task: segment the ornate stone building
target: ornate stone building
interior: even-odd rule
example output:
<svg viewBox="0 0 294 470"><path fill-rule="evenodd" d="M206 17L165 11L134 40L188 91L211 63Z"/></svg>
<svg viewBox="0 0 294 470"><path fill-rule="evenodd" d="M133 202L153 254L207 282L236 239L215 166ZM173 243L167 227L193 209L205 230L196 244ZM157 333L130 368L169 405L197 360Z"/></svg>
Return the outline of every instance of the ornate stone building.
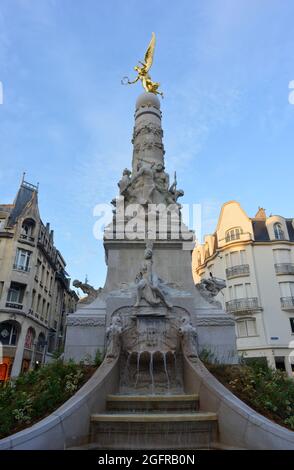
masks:
<svg viewBox="0 0 294 470"><path fill-rule="evenodd" d="M291 359L294 354L294 220L275 215L266 216L264 209L260 208L254 218L249 218L237 201L231 201L223 204L215 233L211 235L207 235L203 244L196 246L193 253L193 275L196 283L212 275L226 280L226 288L216 296L228 312L234 315L236 321L237 349L247 357L266 357L269 364L274 367L285 369L291 376L294 363Z"/></svg>
<svg viewBox="0 0 294 470"><path fill-rule="evenodd" d="M0 380L7 380L10 376L15 377L21 372L33 367L49 359L53 351L62 349L64 340L64 331L66 315L75 311L78 298L74 291L70 290L70 280L65 270L66 264L61 254L54 245L53 232L48 224L44 225L40 217L38 206L38 188L23 180L21 184L13 204L0 205L0 348L2 344L3 361L0 367Z"/></svg>

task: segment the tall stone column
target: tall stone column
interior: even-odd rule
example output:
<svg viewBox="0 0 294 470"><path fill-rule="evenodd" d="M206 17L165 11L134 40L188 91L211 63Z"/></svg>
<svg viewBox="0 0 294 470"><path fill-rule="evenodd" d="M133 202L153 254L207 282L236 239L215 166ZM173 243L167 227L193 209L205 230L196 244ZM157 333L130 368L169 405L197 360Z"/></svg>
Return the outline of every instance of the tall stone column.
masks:
<svg viewBox="0 0 294 470"><path fill-rule="evenodd" d="M132 171L134 176L137 171L137 166L139 162L150 164L150 165L159 163L164 164L164 148L162 140L163 136L163 133L161 125L161 119L160 102L156 95L152 93L143 93L138 98L136 102L135 119L135 123L132 142L134 148L133 148Z"/></svg>
<svg viewBox="0 0 294 470"><path fill-rule="evenodd" d="M27 329L24 324L23 324L21 328L21 331L19 336L15 355L11 373L11 378L15 378L20 374L22 365L23 356L25 341Z"/></svg>
<svg viewBox="0 0 294 470"><path fill-rule="evenodd" d="M284 358L285 368L286 372L289 377L293 377L293 373L291 364L291 360L294 360L291 356L285 356Z"/></svg>

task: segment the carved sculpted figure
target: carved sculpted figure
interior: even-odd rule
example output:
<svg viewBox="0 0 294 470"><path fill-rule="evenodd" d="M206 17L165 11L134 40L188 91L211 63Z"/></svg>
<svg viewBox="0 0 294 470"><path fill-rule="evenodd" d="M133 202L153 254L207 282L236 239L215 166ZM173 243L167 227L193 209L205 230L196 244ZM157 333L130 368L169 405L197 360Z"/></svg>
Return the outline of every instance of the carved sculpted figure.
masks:
<svg viewBox="0 0 294 470"><path fill-rule="evenodd" d="M140 271L137 275L135 281L137 285L137 297L135 307L139 306L141 299L145 299L150 305L158 305L161 301L167 308L171 308L172 306L167 300L161 288L160 284L160 280L157 275L152 271L153 242L147 242L144 254L144 261Z"/></svg>
<svg viewBox="0 0 294 470"><path fill-rule="evenodd" d="M176 171L174 177L174 181L173 183L169 189L169 193L173 202L176 203L177 203L178 198L183 196L184 195L184 191L180 189L177 189L177 186Z"/></svg>
<svg viewBox="0 0 294 470"><path fill-rule="evenodd" d="M122 322L120 316L117 314L113 316L110 326L107 328L106 333L106 342L107 346L106 353L106 358L114 358L118 356L120 351L121 343L121 336L123 328L122 327Z"/></svg>
<svg viewBox="0 0 294 470"><path fill-rule="evenodd" d="M139 61L140 66L135 66L134 69L138 74L135 80L131 81L126 77L122 80L122 84L133 84L140 80L141 80L143 87L146 92L150 92L152 93L161 95L163 98L163 93L158 90L160 83L152 81L150 75L148 73L152 65L155 46L155 35L156 34L152 33L152 37L146 52L144 62Z"/></svg>
<svg viewBox="0 0 294 470"><path fill-rule="evenodd" d="M208 279L202 279L200 283L195 285L203 295L207 297L212 298L216 296L222 289L226 287L226 283L225 280L221 279L212 276Z"/></svg>
<svg viewBox="0 0 294 470"><path fill-rule="evenodd" d="M137 173L133 177L131 182L132 184L131 195L133 195L137 198L137 202L142 205L152 203L152 195L155 188L154 180L153 175L153 171L150 165L146 164L141 161L139 161L137 165Z"/></svg>
<svg viewBox="0 0 294 470"><path fill-rule="evenodd" d="M120 195L125 195L126 192L131 182L131 177L130 179L131 172L129 169L125 168L121 179L118 184L120 191Z"/></svg>
<svg viewBox="0 0 294 470"><path fill-rule="evenodd" d="M159 163L157 164L156 164L153 170L154 180L156 187L156 188L159 192L164 193L168 191L169 183L169 175L163 171L165 168L163 164Z"/></svg>
<svg viewBox="0 0 294 470"><path fill-rule="evenodd" d="M178 331L181 338L182 349L184 354L189 357L198 357L197 350L197 331L195 327L193 327L188 317L183 317L182 319L182 323Z"/></svg>
<svg viewBox="0 0 294 470"><path fill-rule="evenodd" d="M87 296L79 301L79 303L83 303L88 304L94 301L102 291L103 290L102 288L96 289L92 286L87 283L88 282L82 283L82 282L78 280L74 280L73 282L73 286L77 288L80 288Z"/></svg>

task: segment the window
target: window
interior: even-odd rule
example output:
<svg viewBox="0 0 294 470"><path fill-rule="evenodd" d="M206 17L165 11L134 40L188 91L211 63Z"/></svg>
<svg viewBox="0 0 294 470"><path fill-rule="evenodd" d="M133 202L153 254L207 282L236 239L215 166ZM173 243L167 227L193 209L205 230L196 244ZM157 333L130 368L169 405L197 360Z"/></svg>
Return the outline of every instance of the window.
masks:
<svg viewBox="0 0 294 470"><path fill-rule="evenodd" d="M44 348L47 343L45 337L46 336L42 333L40 333L38 338L37 345L37 351L39 352L43 352L44 350Z"/></svg>
<svg viewBox="0 0 294 470"><path fill-rule="evenodd" d="M40 313L40 308L41 296L42 295L38 294L37 307L36 309L38 314Z"/></svg>
<svg viewBox="0 0 294 470"><path fill-rule="evenodd" d="M284 232L280 223L275 223L274 226L274 234L276 239L279 240L284 240L285 238Z"/></svg>
<svg viewBox="0 0 294 470"><path fill-rule="evenodd" d="M237 333L239 338L244 337L248 337L257 336L256 324L256 320L254 319L243 319L237 321Z"/></svg>
<svg viewBox="0 0 294 470"><path fill-rule="evenodd" d="M228 242L240 239L240 235L242 234L242 230L241 227L236 227L231 229L226 232L226 238L225 236L226 242Z"/></svg>
<svg viewBox="0 0 294 470"><path fill-rule="evenodd" d="M275 249L274 251L273 249L274 259L275 263L291 263L291 251L288 249Z"/></svg>
<svg viewBox="0 0 294 470"><path fill-rule="evenodd" d="M8 345L15 346L17 343L18 332L17 327L12 323L8 322L4 322L0 324L0 342L4 345Z"/></svg>
<svg viewBox="0 0 294 470"><path fill-rule="evenodd" d="M5 219L0 219L0 230L3 230L5 226Z"/></svg>
<svg viewBox="0 0 294 470"><path fill-rule="evenodd" d="M32 327L28 328L26 336L25 341L24 347L27 349L32 350L34 345L35 333L35 331Z"/></svg>
<svg viewBox="0 0 294 470"><path fill-rule="evenodd" d="M49 316L50 303L47 303L47 309L46 316L46 320L48 320Z"/></svg>
<svg viewBox="0 0 294 470"><path fill-rule="evenodd" d="M34 289L33 288L32 295L31 310L34 311L35 303L36 294L36 290Z"/></svg>
<svg viewBox="0 0 294 470"><path fill-rule="evenodd" d="M27 219L22 223L21 236L23 238L32 238L34 233L35 221L31 219Z"/></svg>
<svg viewBox="0 0 294 470"><path fill-rule="evenodd" d="M22 303L25 287L24 285L12 282L10 288L9 287L7 298L7 302L9 302L17 304L21 304Z"/></svg>
<svg viewBox="0 0 294 470"><path fill-rule="evenodd" d="M24 250L18 248L16 253L15 262L13 268L17 270L20 270L28 272L30 269L29 265L31 253L30 251Z"/></svg>
<svg viewBox="0 0 294 470"><path fill-rule="evenodd" d="M43 264L41 270L41 275L40 284L44 285L43 284L44 280L44 275L45 269Z"/></svg>
<svg viewBox="0 0 294 470"><path fill-rule="evenodd" d="M289 320L290 320L291 331L294 335L294 318L290 318Z"/></svg>
<svg viewBox="0 0 294 470"><path fill-rule="evenodd" d="M279 284L281 297L294 297L294 282L282 282L280 283Z"/></svg>

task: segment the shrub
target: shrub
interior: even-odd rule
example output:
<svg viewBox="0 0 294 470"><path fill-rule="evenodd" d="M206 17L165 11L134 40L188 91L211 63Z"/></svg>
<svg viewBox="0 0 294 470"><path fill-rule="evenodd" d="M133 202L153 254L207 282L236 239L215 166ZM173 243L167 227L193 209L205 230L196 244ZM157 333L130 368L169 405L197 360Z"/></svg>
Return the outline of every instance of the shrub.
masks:
<svg viewBox="0 0 294 470"><path fill-rule="evenodd" d="M30 371L20 376L13 382L7 382L0 385L0 439L27 426L48 415L70 397L89 378L89 374L93 373L93 367L80 365L70 362L65 364L60 360L56 360L55 362L45 365L38 369Z"/></svg>
<svg viewBox="0 0 294 470"><path fill-rule="evenodd" d="M275 421L294 430L294 380L288 377L285 372L269 368L267 364L263 361L258 361L251 360L250 363L235 366L206 364L210 371L225 385L242 400L257 411Z"/></svg>

